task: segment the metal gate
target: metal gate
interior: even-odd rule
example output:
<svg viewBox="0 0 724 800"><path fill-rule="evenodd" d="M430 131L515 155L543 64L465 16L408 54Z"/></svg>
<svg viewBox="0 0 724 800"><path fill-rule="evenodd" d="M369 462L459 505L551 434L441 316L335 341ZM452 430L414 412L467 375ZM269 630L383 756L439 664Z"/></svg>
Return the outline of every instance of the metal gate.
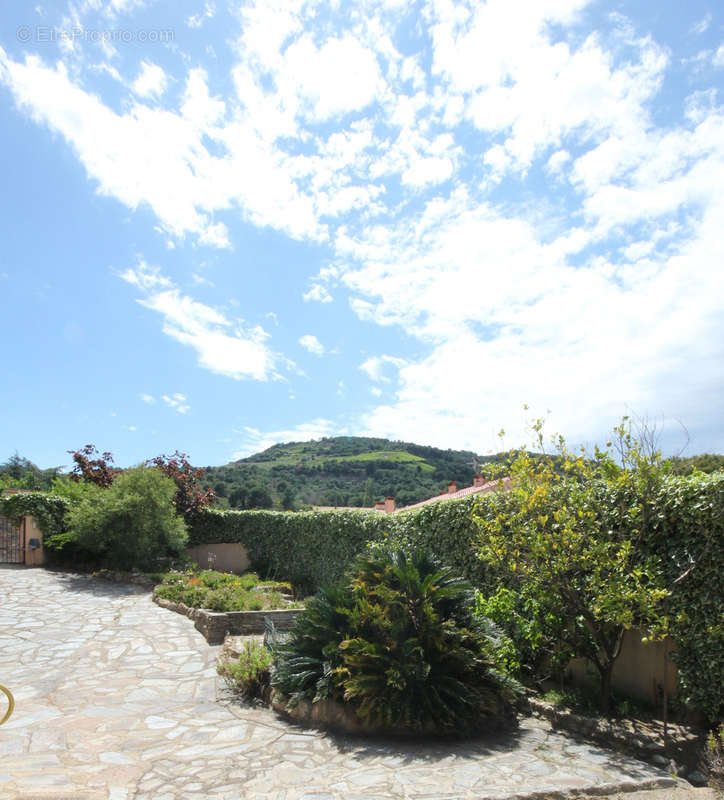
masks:
<svg viewBox="0 0 724 800"><path fill-rule="evenodd" d="M24 563L24 549L22 545L21 529L11 523L11 521L4 516L0 514L0 563Z"/></svg>

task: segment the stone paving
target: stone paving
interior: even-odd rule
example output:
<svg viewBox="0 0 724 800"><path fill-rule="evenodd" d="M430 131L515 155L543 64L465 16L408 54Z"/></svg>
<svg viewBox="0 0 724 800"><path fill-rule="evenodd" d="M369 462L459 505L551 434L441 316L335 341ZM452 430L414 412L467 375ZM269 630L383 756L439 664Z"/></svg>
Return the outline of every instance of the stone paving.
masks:
<svg viewBox="0 0 724 800"><path fill-rule="evenodd" d="M546 722L526 717L514 734L460 743L418 743L364 740L299 728L264 708L246 707L232 701L217 677L214 664L220 648L209 646L188 619L155 606L146 590L66 573L2 565L0 569L0 682L14 691L16 712L0 729L0 797L4 800L168 800L199 798L271 800L366 800L392 798L443 800L604 794L676 783L649 765L552 731Z"/></svg>

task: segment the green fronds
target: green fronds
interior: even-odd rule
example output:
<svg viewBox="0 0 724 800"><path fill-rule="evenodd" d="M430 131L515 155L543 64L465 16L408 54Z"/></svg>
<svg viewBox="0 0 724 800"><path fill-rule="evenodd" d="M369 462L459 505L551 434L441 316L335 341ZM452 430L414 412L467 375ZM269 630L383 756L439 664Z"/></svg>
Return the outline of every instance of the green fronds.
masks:
<svg viewBox="0 0 724 800"><path fill-rule="evenodd" d="M357 559L342 585L322 590L297 619L290 639L279 648L272 684L293 703L305 698L312 701L328 697L352 704L358 717L373 727L422 733L457 734L483 728L510 714L516 684L497 671L493 635L475 613L473 591L469 584L438 564L428 553L398 551L380 551L372 557Z"/></svg>

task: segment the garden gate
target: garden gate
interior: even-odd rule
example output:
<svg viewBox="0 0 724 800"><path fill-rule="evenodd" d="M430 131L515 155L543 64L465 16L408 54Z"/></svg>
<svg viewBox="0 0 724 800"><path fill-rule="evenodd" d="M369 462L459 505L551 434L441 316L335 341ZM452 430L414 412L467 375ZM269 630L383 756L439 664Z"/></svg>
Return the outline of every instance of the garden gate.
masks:
<svg viewBox="0 0 724 800"><path fill-rule="evenodd" d="M20 527L13 525L11 521L4 516L0 514L0 563L24 563L24 549L22 545L22 539Z"/></svg>

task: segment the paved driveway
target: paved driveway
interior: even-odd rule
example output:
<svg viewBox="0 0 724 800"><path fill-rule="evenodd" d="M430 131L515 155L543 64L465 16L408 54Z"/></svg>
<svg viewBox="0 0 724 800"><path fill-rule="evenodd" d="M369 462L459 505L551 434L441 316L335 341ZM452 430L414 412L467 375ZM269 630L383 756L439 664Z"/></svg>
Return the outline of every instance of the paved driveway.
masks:
<svg viewBox="0 0 724 800"><path fill-rule="evenodd" d="M673 783L650 766L552 732L544 722L527 718L514 735L459 744L404 744L331 736L293 726L266 709L245 708L231 702L216 678L214 664L219 647L209 647L188 619L155 606L147 591L71 574L2 565L0 569L0 682L13 690L17 703L14 715L0 730L0 798L171 800L175 798L259 798L265 800L371 800L375 798L427 798L431 800L506 797L555 790L577 794L592 790L598 794Z"/></svg>

